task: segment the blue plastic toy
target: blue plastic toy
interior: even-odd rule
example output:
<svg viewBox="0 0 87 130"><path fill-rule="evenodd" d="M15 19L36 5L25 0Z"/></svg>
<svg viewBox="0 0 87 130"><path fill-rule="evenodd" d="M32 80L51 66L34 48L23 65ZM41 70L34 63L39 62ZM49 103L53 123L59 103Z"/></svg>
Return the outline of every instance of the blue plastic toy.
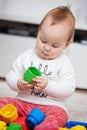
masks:
<svg viewBox="0 0 87 130"><path fill-rule="evenodd" d="M66 128L72 128L73 126L80 125L85 127L86 129L87 127L87 122L82 122L74 121L70 121L66 124Z"/></svg>
<svg viewBox="0 0 87 130"><path fill-rule="evenodd" d="M35 126L39 124L44 120L45 116L45 115L42 111L37 108L34 108L27 117L26 119L27 123L30 128L34 128Z"/></svg>

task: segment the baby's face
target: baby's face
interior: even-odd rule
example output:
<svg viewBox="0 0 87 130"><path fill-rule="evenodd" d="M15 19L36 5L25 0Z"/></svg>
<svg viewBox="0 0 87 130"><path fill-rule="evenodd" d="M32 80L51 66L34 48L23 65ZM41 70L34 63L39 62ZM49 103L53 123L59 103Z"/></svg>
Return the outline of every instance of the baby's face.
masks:
<svg viewBox="0 0 87 130"><path fill-rule="evenodd" d="M67 22L57 23L59 24L54 25L50 25L51 21L50 19L47 19L42 25L38 33L36 45L36 52L37 54L41 59L50 60L58 57L62 51L66 46L68 43L69 45L69 41L67 40L69 36L69 26Z"/></svg>

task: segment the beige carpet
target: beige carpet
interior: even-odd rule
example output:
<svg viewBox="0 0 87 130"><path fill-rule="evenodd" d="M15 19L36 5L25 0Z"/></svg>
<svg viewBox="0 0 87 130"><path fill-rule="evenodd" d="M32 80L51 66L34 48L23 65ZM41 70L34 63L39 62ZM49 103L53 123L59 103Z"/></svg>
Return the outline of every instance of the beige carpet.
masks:
<svg viewBox="0 0 87 130"><path fill-rule="evenodd" d="M74 94L67 100L67 107L69 114L69 120L81 121L86 122L87 122L87 90L76 90ZM15 97L14 96L17 94L15 92L10 89L5 81L0 81L0 97L9 96Z"/></svg>
<svg viewBox="0 0 87 130"><path fill-rule="evenodd" d="M76 90L72 97L71 96L68 100L68 106L69 116L70 120L74 120L79 121L87 122L87 90Z"/></svg>

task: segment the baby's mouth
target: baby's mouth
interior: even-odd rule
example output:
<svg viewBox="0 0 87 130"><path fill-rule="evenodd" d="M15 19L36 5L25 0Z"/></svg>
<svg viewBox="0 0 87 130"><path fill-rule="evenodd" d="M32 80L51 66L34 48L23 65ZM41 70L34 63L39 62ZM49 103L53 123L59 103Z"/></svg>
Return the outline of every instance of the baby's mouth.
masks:
<svg viewBox="0 0 87 130"><path fill-rule="evenodd" d="M43 55L48 56L49 56L47 53L43 52L42 53Z"/></svg>

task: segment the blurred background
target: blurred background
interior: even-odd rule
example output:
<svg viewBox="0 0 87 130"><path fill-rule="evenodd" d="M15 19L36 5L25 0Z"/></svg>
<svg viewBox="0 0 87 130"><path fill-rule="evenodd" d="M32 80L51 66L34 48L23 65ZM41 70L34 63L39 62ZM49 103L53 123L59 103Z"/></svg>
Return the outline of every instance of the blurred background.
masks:
<svg viewBox="0 0 87 130"><path fill-rule="evenodd" d="M67 53L75 69L76 73L76 84L77 88L86 89L87 89L87 62L86 58L87 54L87 0L81 0L83 1L75 0L37 0L39 1L33 0L0 0L0 78L5 78L5 76L7 73L11 68L12 63L20 53L30 48L35 44L37 33L38 26L44 16L49 10L60 5L69 5L76 19L75 36L74 34L73 44L68 48Z"/></svg>

